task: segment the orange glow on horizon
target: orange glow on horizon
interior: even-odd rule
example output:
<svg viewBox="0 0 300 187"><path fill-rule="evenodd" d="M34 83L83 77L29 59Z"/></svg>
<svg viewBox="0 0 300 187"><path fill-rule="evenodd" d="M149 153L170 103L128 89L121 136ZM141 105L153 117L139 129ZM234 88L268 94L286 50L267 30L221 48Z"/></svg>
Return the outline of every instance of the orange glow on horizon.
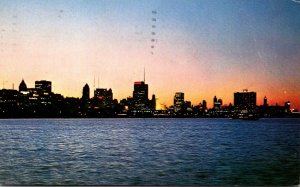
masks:
<svg viewBox="0 0 300 187"><path fill-rule="evenodd" d="M295 34L298 28L280 26L292 23L296 20L280 24L270 23L266 28L263 23L273 16L265 17L254 22L243 15L250 24L240 25L238 20L231 19L223 24L218 24L205 17L221 20L230 13L229 18L233 18L241 12L229 11L222 15L217 12L209 12L202 17L198 13L208 11L178 9L178 12L168 11L158 11L158 16L155 48L150 51L152 35L149 29L151 25L151 13L152 7L144 6L148 10L134 8L134 3L128 5L127 9L120 9L114 4L108 5L108 11L85 12L86 7L77 2L73 2L78 6L69 6L54 3L51 8L42 3L24 2L21 6L13 3L7 7L7 12L2 10L0 18L8 29L1 31L1 67L0 82L3 88L12 88L13 83L16 90L23 77L29 88L34 86L34 80L47 80L52 81L52 90L66 97L81 97L83 86L88 82L92 96L94 87L112 88L114 98L119 100L132 95L134 82L144 79L144 66L146 70L146 78L145 83L149 85L149 98L155 93L160 107L172 105L175 92L181 91L185 93L185 99L196 105L205 100L210 108L214 96L222 98L224 104L233 103L233 94L246 88L257 93L257 104L262 105L263 97L267 96L269 105L283 105L285 101L290 101L293 108L300 109L299 58L299 43ZM65 6L64 15L60 18L51 14L59 6ZM18 7L17 18L11 18L12 7ZM10 30L12 20L17 23L14 27L15 33ZM184 16L180 13L187 13L192 10L194 14ZM93 77L99 77L99 82L94 83ZM288 28L292 35L286 35ZM90 9L103 7L98 5ZM193 6L186 2L185 6ZM263 29L269 29L270 34Z"/></svg>

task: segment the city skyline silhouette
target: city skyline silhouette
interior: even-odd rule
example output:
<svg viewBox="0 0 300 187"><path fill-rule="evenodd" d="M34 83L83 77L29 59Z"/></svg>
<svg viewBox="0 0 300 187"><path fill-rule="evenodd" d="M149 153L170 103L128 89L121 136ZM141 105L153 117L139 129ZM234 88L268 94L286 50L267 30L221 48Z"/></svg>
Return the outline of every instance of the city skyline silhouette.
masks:
<svg viewBox="0 0 300 187"><path fill-rule="evenodd" d="M60 95L65 98L74 98L81 99L84 97L82 91L87 85L90 93L88 100L93 98L96 97L94 92L96 92L96 90L103 89L107 89L114 90L114 88L108 87L104 88L99 85L99 80L97 81L97 85L95 79L92 86L87 83L83 86L79 97L73 96L66 96L62 93L55 92L53 89L55 86L52 82L52 81L47 80L43 79L45 80L40 80L41 82L45 81L50 83L50 90L47 91L50 93L56 94ZM233 100L227 101L223 101L223 98L217 94L212 96L210 100L207 100L199 98L197 99L203 101L198 103L194 103L193 101L188 100L186 101L191 102L192 105L196 105L201 104L205 100L208 108L213 108L214 106L214 101L213 101L218 95L218 98L222 100L222 105L225 106L233 105L234 103L234 98L231 99ZM21 91L20 88L21 87L25 85L26 89L36 89L38 80L35 81L35 86L30 87L23 78L19 85L19 90L17 85L15 88L15 84L11 85L14 87L10 88L4 88L1 90L10 90ZM160 103L156 103L157 107L157 110L165 110L174 104L175 103L171 103L170 105L163 104L165 105L159 107ZM291 102L288 100L282 103L276 102L277 101L271 103L268 99L268 105L272 106L278 106L283 105L287 102ZM232 96L234 96L233 93L240 92L253 92L257 93L257 92L253 90L243 89L242 90L238 90L232 91ZM264 96L262 101L255 99L257 103L256 106L264 105L265 99L269 98L268 97L268 96ZM143 83L144 84L148 85L148 84L145 80L145 73L144 75L144 79L141 81L134 81L132 84L134 85ZM134 94L133 95L129 93L129 95L123 98L120 98L112 97L112 99L116 99L117 101L121 101L122 99L131 98L132 98ZM297 110L299 109L294 107L293 103L291 103L291 109L293 110ZM175 92L174 91L173 95L177 93L184 93L183 91L179 90ZM155 93L147 93L148 97L146 98L149 98L152 94L155 95ZM168 94L172 96L172 93ZM148 91L148 86L147 85L147 89ZM150 84L149 88L151 88ZM173 101L173 96L172 98Z"/></svg>
<svg viewBox="0 0 300 187"><path fill-rule="evenodd" d="M80 98L70 97L66 97L59 93L53 92L52 86L52 82L47 80L41 80L35 81L35 87L28 87L23 78L17 90L13 89L4 89L0 90L0 118L79 118L110 117L172 117L215 118L249 119L253 120L262 117L299 117L299 110L291 108L291 102L287 101L282 105L273 105L268 102L268 98L264 96L263 105L258 104L257 99L257 93L246 89L241 92L233 92L234 99L233 103L225 104L222 98L214 96L211 108L205 100L195 105L190 101L186 99L184 92L174 92L173 105L167 106L158 106L156 94L149 94L149 86L145 81L145 73L144 76L144 81L135 81L132 93L133 94L119 100L115 99L113 89L109 88L101 88L93 86L92 90L86 82L82 89L82 95Z"/></svg>

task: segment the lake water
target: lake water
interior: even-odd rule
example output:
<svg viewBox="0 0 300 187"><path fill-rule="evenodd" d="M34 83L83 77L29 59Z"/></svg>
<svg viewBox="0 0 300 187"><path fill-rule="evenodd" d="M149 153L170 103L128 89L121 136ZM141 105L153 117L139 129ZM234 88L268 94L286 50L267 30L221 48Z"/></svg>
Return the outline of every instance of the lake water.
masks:
<svg viewBox="0 0 300 187"><path fill-rule="evenodd" d="M300 119L262 119L255 121L248 121L223 119L125 119L0 119L0 185L7 185L224 185L294 185L299 184L300 163L299 159L300 145Z"/></svg>

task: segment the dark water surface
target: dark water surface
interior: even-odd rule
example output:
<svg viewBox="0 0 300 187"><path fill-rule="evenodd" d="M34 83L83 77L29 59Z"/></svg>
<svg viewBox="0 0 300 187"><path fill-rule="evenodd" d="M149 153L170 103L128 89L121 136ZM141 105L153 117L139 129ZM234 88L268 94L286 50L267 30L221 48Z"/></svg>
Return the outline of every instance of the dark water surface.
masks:
<svg viewBox="0 0 300 187"><path fill-rule="evenodd" d="M224 119L11 119L7 120L0 120L0 185L7 185L294 185L299 184L300 163L299 159L300 145L300 119L261 119L257 121L247 121Z"/></svg>

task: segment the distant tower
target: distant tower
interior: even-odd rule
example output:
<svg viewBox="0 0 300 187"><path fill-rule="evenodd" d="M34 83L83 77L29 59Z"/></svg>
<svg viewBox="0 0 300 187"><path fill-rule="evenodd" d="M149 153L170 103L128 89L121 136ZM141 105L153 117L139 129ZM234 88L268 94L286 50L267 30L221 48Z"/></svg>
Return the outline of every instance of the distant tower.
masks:
<svg viewBox="0 0 300 187"><path fill-rule="evenodd" d="M86 100L90 99L90 89L88 84L84 84L86 85L83 87L82 95L82 99Z"/></svg>
<svg viewBox="0 0 300 187"><path fill-rule="evenodd" d="M19 86L19 92L23 91L27 91L27 86L24 80L23 78Z"/></svg>
<svg viewBox="0 0 300 187"><path fill-rule="evenodd" d="M263 106L268 106L267 99L266 95L264 98L264 102Z"/></svg>
<svg viewBox="0 0 300 187"><path fill-rule="evenodd" d="M218 101L216 96L214 96L213 101L213 108L216 108L217 107L217 103Z"/></svg>
<svg viewBox="0 0 300 187"><path fill-rule="evenodd" d="M152 96L151 104L152 106L152 110L156 110L156 98L154 93Z"/></svg>
<svg viewBox="0 0 300 187"><path fill-rule="evenodd" d="M207 109L207 104L206 100L203 100L202 104L203 108L203 109Z"/></svg>
<svg viewBox="0 0 300 187"><path fill-rule="evenodd" d="M217 98L218 97L214 96L213 101L213 103L216 103L217 102Z"/></svg>

